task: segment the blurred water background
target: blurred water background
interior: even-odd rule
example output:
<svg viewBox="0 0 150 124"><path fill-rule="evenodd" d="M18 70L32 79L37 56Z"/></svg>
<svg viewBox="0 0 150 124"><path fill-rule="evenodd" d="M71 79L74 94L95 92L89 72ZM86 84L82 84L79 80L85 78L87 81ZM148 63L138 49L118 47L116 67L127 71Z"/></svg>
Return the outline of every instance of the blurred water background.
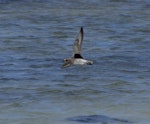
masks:
<svg viewBox="0 0 150 124"><path fill-rule="evenodd" d="M150 120L150 0L81 0L61 0L0 0L0 124L78 124L79 122L68 121L66 118L78 116L103 115L120 119L125 119L138 124L149 124ZM88 66L74 66L64 69L60 68L63 63L63 59L72 55L72 46L81 25L84 27L83 57L94 61L94 65ZM111 122L106 123L111 124Z"/></svg>

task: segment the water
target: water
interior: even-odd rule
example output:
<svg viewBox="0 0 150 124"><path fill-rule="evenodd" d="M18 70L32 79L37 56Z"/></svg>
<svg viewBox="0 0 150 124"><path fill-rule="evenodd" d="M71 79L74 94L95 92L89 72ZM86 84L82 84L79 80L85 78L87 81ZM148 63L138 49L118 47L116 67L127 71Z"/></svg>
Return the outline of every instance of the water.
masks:
<svg viewBox="0 0 150 124"><path fill-rule="evenodd" d="M149 14L150 10L150 4L149 0L101 0L101 2L97 0L90 1L86 0L80 1L79 0L73 1L66 0L62 1L52 0L29 0L0 0L0 123L5 124L73 124L84 123L78 120L74 121L67 120L71 118L75 119L80 116L82 121L86 117L86 123L90 123L89 118L94 115L103 117L114 118L119 120L113 123L121 123L132 122L138 124L149 124L150 118L150 51L149 47L150 31L150 18ZM84 27L83 57L94 61L94 65L84 66L74 66L64 69L60 68L63 63L63 59L72 55L72 46L81 25ZM106 123L111 124L113 122L106 119ZM93 123L101 123L103 122L94 120ZM128 120L123 122L118 119Z"/></svg>

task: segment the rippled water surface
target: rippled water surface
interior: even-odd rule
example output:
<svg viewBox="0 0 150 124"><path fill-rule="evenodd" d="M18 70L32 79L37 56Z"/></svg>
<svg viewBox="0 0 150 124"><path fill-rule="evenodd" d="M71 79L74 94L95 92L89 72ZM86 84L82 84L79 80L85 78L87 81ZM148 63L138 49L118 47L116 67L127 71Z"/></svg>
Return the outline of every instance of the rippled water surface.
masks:
<svg viewBox="0 0 150 124"><path fill-rule="evenodd" d="M67 124L90 123L92 117L106 117L110 119L103 118L104 122L92 120L92 123L115 124L120 124L130 122L137 124L149 124L150 120L150 13L150 0L94 0L90 1L86 0L80 1L62 0L64 1L52 0L0 0L0 124ZM62 69L63 59L72 55L72 46L81 25L84 27L83 57L94 61L94 65L76 66L72 66L68 68ZM111 118L116 118L117 122L109 121ZM86 121L80 121L84 119L82 117L86 117ZM118 121L123 119L128 121ZM77 121L77 117L81 117Z"/></svg>

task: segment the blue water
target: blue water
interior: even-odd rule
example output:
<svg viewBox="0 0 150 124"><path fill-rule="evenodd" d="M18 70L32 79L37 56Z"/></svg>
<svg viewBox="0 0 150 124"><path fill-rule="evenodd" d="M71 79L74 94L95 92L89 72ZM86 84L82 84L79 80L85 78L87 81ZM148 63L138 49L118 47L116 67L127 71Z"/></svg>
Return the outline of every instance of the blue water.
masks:
<svg viewBox="0 0 150 124"><path fill-rule="evenodd" d="M107 124L125 124L129 122L137 124L149 124L150 120L150 34L150 18L149 14L150 10L150 0L94 0L90 1L86 0L80 1L79 0L73 1L66 0L62 1L54 0L4 0L0 0L0 123L5 124L67 124L90 123L92 117L102 117L103 123L100 118L97 121L92 118L92 123ZM84 26L83 57L88 59L94 61L94 65L76 66L72 66L68 68L62 69L63 59L72 55L72 46L78 32L79 32L80 26ZM118 120L127 120L122 122ZM80 119L76 120L77 116ZM110 120L115 118L117 120Z"/></svg>

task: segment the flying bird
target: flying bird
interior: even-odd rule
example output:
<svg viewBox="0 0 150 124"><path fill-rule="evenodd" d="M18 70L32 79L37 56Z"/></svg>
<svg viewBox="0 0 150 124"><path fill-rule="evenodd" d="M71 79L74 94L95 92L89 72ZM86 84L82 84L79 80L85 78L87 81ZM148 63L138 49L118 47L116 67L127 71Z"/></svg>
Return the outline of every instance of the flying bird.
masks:
<svg viewBox="0 0 150 124"><path fill-rule="evenodd" d="M87 64L88 65L92 65L93 63L93 61L87 60L82 57L81 53L82 49L82 45L84 32L83 31L83 27L81 27L80 30L79 34L78 34L73 46L73 54L71 58L68 58L64 59L64 65L63 63L62 68L68 67L72 65L83 65Z"/></svg>

